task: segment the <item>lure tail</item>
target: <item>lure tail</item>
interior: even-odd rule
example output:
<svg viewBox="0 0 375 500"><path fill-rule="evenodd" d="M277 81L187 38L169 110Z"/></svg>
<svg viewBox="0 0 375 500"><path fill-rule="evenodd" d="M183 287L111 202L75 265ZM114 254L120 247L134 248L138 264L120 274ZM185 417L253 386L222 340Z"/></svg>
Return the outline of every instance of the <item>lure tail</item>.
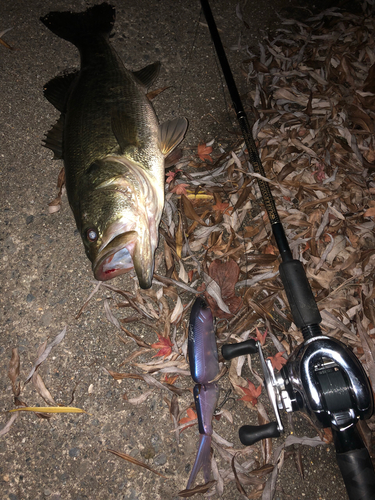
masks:
<svg viewBox="0 0 375 500"><path fill-rule="evenodd" d="M187 489L191 488L195 480L200 469L203 468L203 473L205 484L210 480L211 468L210 462L211 440L211 435L200 434L198 449L195 461L187 484Z"/></svg>

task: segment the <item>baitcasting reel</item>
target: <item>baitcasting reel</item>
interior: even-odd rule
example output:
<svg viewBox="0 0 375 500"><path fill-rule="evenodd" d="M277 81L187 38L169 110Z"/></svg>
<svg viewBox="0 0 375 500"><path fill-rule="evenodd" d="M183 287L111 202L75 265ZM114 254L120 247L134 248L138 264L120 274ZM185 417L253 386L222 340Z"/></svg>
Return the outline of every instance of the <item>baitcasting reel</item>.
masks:
<svg viewBox="0 0 375 500"><path fill-rule="evenodd" d="M309 337L296 349L279 373L275 373L270 360L265 360L260 343L254 340L250 340L237 344L223 345L222 354L227 361L241 355L259 353L266 388L277 420L261 426L252 426L246 425L240 428L239 435L242 444L249 446L262 439L280 436L284 429L280 416L279 409L289 412L304 411L318 427L331 427L336 451L336 456L350 499L375 500L375 475L370 456L356 428L357 420L370 418L373 411L373 397L370 384L362 366L351 350L341 342L323 335Z"/></svg>

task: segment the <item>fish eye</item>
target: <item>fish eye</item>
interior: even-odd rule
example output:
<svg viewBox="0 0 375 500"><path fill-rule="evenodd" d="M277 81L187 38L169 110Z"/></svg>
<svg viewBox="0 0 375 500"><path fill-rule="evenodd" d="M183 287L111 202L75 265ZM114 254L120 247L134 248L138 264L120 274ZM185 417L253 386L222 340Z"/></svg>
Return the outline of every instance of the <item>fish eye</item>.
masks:
<svg viewBox="0 0 375 500"><path fill-rule="evenodd" d="M86 233L87 239L91 242L95 242L98 238L98 234L96 230L97 229L91 228L89 229L88 229Z"/></svg>

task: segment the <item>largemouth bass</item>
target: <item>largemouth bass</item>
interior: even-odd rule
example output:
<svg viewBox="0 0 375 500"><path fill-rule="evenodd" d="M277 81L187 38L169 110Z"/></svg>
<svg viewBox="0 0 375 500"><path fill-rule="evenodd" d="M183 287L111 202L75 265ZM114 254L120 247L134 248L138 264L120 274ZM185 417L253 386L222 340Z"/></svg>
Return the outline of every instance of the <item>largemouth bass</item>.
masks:
<svg viewBox="0 0 375 500"><path fill-rule="evenodd" d="M46 136L45 145L55 153L55 158L64 159L67 196L71 207L96 279L107 280L134 269L142 288L150 288L152 281L154 262L154 255L158 242L158 229L164 204L164 160L183 138L187 128L187 119L177 118L160 126L152 105L146 96L146 90L157 77L161 63L154 63L137 72L128 71L109 42L109 36L115 21L115 8L104 2L81 13L61 12L51 12L40 20L56 35L74 44L79 49L81 65L79 71L53 78L44 88L45 97L61 112L61 117Z"/></svg>

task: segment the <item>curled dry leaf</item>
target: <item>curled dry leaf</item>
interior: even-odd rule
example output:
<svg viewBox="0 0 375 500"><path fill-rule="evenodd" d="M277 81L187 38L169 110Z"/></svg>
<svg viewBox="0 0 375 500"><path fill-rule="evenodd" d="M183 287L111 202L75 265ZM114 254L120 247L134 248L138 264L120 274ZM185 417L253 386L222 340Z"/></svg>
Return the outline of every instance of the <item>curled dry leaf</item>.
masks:
<svg viewBox="0 0 375 500"><path fill-rule="evenodd" d="M12 354L8 370L8 376L10 380L12 385L12 390L15 397L19 396L20 392L20 382L16 382L19 376L20 370L20 359L18 351L18 348L13 348L12 350Z"/></svg>
<svg viewBox="0 0 375 500"><path fill-rule="evenodd" d="M178 495L179 496L183 498L187 498L193 496L197 494L203 494L207 492L211 487L215 485L216 481L212 480L202 485L199 485L191 489L186 489L179 492Z"/></svg>
<svg viewBox="0 0 375 500"><path fill-rule="evenodd" d="M43 363L48 356L52 349L54 347L60 343L63 339L66 333L66 327L64 327L64 329L59 333L51 343L47 345L44 351L37 359L34 364L34 365L25 381L25 384L30 380L33 375L35 371L40 365L42 363Z"/></svg>
<svg viewBox="0 0 375 500"><path fill-rule="evenodd" d="M133 464L144 468L156 474L165 479L167 478L165 476L154 469L153 469L146 464L125 453L119 452L115 450L107 449L107 451L129 462Z"/></svg>

